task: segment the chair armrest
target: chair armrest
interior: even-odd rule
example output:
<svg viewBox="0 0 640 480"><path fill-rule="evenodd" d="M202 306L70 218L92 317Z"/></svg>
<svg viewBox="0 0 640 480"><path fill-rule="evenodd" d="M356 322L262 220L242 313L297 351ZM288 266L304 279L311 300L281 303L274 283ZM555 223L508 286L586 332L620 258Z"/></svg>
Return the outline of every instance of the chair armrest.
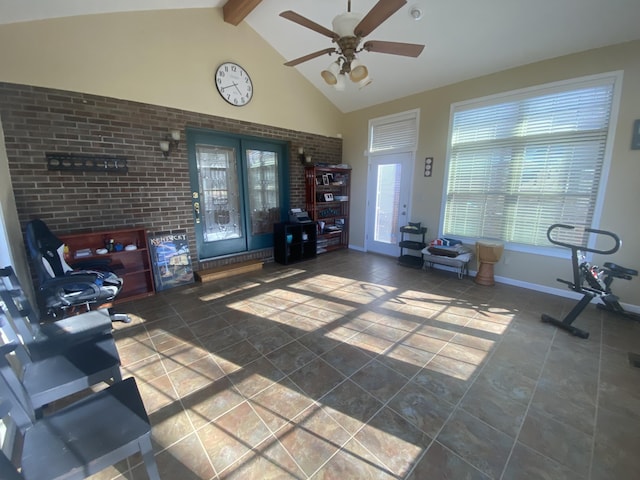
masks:
<svg viewBox="0 0 640 480"><path fill-rule="evenodd" d="M17 343L12 341L12 342L7 343L0 346L0 356L4 356L14 351L17 347Z"/></svg>
<svg viewBox="0 0 640 480"><path fill-rule="evenodd" d="M49 280L42 284L39 289L45 296L57 298L62 304L67 305L75 303L95 300L100 294L100 286L95 283L97 276L94 274L86 274L85 273L68 275L63 277L56 277ZM72 291L80 293L74 297L72 302L67 297L68 291Z"/></svg>

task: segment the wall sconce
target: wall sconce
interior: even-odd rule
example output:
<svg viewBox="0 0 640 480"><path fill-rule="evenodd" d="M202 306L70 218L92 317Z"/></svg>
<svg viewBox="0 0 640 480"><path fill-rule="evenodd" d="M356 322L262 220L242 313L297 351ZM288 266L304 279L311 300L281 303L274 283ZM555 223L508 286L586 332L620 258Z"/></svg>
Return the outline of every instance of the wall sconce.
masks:
<svg viewBox="0 0 640 480"><path fill-rule="evenodd" d="M165 136L165 140L159 141L159 146L165 158L169 157L170 153L178 147L181 136L180 130L173 130Z"/></svg>
<svg viewBox="0 0 640 480"><path fill-rule="evenodd" d="M300 162L304 165L309 165L311 164L311 160L312 158L310 154L305 154L304 149L303 147L299 147L298 150L298 157Z"/></svg>

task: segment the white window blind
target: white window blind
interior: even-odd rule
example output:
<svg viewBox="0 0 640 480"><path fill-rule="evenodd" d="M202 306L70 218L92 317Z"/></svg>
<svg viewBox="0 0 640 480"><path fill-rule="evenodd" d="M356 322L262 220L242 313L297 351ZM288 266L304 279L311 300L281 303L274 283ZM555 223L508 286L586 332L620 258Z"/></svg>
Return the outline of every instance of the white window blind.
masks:
<svg viewBox="0 0 640 480"><path fill-rule="evenodd" d="M399 149L402 150L416 150L417 138L418 114L416 110L402 114L389 116L375 119L370 121L370 141L369 152L373 153Z"/></svg>
<svg viewBox="0 0 640 480"><path fill-rule="evenodd" d="M564 85L560 92L556 86L553 91L538 90L513 98L496 99L490 104L454 107L443 228L445 235L475 238L496 238L509 242L540 246L549 246L546 236L547 227L555 223L563 223L577 226L573 238L565 238L570 242L586 242L583 228L592 226L604 161L612 104L615 77L608 77L585 85Z"/></svg>

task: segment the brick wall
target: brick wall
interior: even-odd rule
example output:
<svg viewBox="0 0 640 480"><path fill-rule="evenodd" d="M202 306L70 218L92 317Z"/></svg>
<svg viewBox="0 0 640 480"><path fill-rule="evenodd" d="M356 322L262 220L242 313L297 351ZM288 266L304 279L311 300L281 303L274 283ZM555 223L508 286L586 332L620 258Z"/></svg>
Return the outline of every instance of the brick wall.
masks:
<svg viewBox="0 0 640 480"><path fill-rule="evenodd" d="M0 82L0 111L5 137L9 166L19 217L22 227L32 218L42 218L56 234L140 226L150 231L187 229L195 270L257 258L272 258L272 249L201 262L197 259L191 203L190 181L184 132L187 126L290 142L289 172L290 176L291 206L304 207L304 170L298 159L298 147L303 146L317 162L341 163L342 139L334 138L158 106L86 94ZM128 173L48 171L45 158L47 152L118 156L127 157ZM166 160L157 144L172 129L180 129L184 139Z"/></svg>

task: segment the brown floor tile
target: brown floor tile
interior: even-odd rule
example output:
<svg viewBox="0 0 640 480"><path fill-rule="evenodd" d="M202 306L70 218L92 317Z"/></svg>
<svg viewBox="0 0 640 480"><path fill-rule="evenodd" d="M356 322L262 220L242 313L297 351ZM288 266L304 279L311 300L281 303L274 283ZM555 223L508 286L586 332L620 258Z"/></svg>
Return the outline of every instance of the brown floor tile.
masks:
<svg viewBox="0 0 640 480"><path fill-rule="evenodd" d="M629 416L623 411L611 411L601 407L598 411L598 420L595 439L595 447L592 466L592 480L598 480L608 478L623 479L636 477L640 471L640 457L638 453L640 446L640 416Z"/></svg>
<svg viewBox="0 0 640 480"><path fill-rule="evenodd" d="M477 374L478 367L474 365L444 356L436 355L411 381L434 393L451 403L456 404L462 397L471 384L474 378Z"/></svg>
<svg viewBox="0 0 640 480"><path fill-rule="evenodd" d="M246 340L244 340L225 349L219 350L211 356L225 373L229 374L238 370L250 363L262 357L262 355L251 343Z"/></svg>
<svg viewBox="0 0 640 480"><path fill-rule="evenodd" d="M330 351L341 343L334 338L329 337L327 334L327 330L323 326L323 328L313 332L308 333L305 335L298 338L297 341L303 345L308 349L317 355L322 355Z"/></svg>
<svg viewBox="0 0 640 480"><path fill-rule="evenodd" d="M416 348L398 343L397 343L383 354L377 357L376 360L381 363L408 378L412 378L417 373L436 355L420 348Z"/></svg>
<svg viewBox="0 0 640 480"><path fill-rule="evenodd" d="M317 355L310 350L301 343L297 341L294 341L272 352L266 356L271 362L283 372L288 374L300 368L317 358Z"/></svg>
<svg viewBox="0 0 640 480"><path fill-rule="evenodd" d="M250 398L265 389L284 378L284 374L266 358L262 357L235 371L226 377L234 384L234 388L246 398Z"/></svg>
<svg viewBox="0 0 640 480"><path fill-rule="evenodd" d="M581 340L540 321L541 312L563 317L576 303L572 300L503 284L485 288L446 271L407 269L391 258L347 250L288 267L267 263L262 270L206 284L195 284L122 305L134 322L114 325L114 335L122 361L123 376L135 376L153 426L152 435L161 478L196 479L412 479L533 479L574 480L635 479L640 468L636 453L640 445L640 369L629 366L627 353L640 344L640 324L616 319L590 305L575 323L591 332L589 340ZM136 480L146 478L139 454L91 478Z"/></svg>
<svg viewBox="0 0 640 480"><path fill-rule="evenodd" d="M318 403L322 405L325 411L341 425L346 430L352 434L354 434L383 407L383 403L367 392L350 380L346 380L320 399Z"/></svg>
<svg viewBox="0 0 640 480"><path fill-rule="evenodd" d="M224 373L220 367L209 357L204 357L188 365L179 368L167 374L179 396L184 397L195 391L200 389L217 380L223 377Z"/></svg>
<svg viewBox="0 0 640 480"><path fill-rule="evenodd" d="M317 358L293 373L288 377L294 382L308 395L314 399L318 399L337 385L344 380L344 376L321 358Z"/></svg>
<svg viewBox="0 0 640 480"><path fill-rule="evenodd" d="M165 351L160 356L161 362L167 373L171 372L179 368L185 367L196 361L201 359L209 355L208 351L201 347L197 343L193 344L185 343Z"/></svg>
<svg viewBox="0 0 640 480"><path fill-rule="evenodd" d="M276 435L280 442L307 475L311 475L342 447L349 438L349 434L335 421L318 406L312 406L279 430Z"/></svg>
<svg viewBox="0 0 640 480"><path fill-rule="evenodd" d="M186 480L196 480L213 479L215 476L215 472L208 457L195 433L191 433L189 436L181 440L156 456L156 461L162 478ZM148 479L142 465L135 468L133 472L136 479ZM140 470L139 474L135 471Z"/></svg>
<svg viewBox="0 0 640 480"><path fill-rule="evenodd" d="M230 326L229 324L225 319L218 315L205 318L198 318L197 321L190 322L186 322L188 326L196 338L203 338L214 334L218 331Z"/></svg>
<svg viewBox="0 0 640 480"><path fill-rule="evenodd" d="M307 478L305 474L281 444L272 437L270 437L255 448L246 456L224 471L219 477L220 479L231 480L290 480Z"/></svg>
<svg viewBox="0 0 640 480"><path fill-rule="evenodd" d="M407 478L407 480L441 479L462 480L488 480L491 478L480 471L465 461L453 452L437 442L434 442Z"/></svg>
<svg viewBox="0 0 640 480"><path fill-rule="evenodd" d="M350 377L351 379L366 391L382 402L386 402L399 390L408 382L407 378L376 360L373 360L360 370Z"/></svg>
<svg viewBox="0 0 640 480"><path fill-rule="evenodd" d="M317 472L312 478L315 480L343 480L347 479L370 480L391 480L399 478L390 472L385 466L358 442L352 439L325 464Z"/></svg>
<svg viewBox="0 0 640 480"><path fill-rule="evenodd" d="M213 421L220 416L234 408L244 401L244 397L237 392L230 381L225 377L198 390L191 393L186 397L181 400L195 429L198 429L204 425Z"/></svg>
<svg viewBox="0 0 640 480"><path fill-rule="evenodd" d="M408 382L388 403L388 407L392 409L403 417L408 421L434 439L454 409L454 405L417 385L412 382Z"/></svg>
<svg viewBox="0 0 640 480"><path fill-rule="evenodd" d="M171 446L175 443L194 432L193 427L187 414L179 402L175 402L150 414L149 417L152 427L152 439L154 446L154 451L161 451Z"/></svg>
<svg viewBox="0 0 640 480"><path fill-rule="evenodd" d="M599 392L599 405L611 411L624 412L626 415L640 417L640 412L638 408L640 404L640 369L632 366L629 362L627 351L616 350L604 346L601 366ZM640 345L636 349L640 354Z"/></svg>
<svg viewBox="0 0 640 480"><path fill-rule="evenodd" d="M517 443L512 454L502 477L503 480L532 480L536 479L545 480L579 480L584 478L584 476L565 466L519 443Z"/></svg>
<svg viewBox="0 0 640 480"><path fill-rule="evenodd" d="M150 339L137 341L118 348L118 352L123 366L128 366L152 356L156 356L157 352L154 347Z"/></svg>
<svg viewBox="0 0 640 480"><path fill-rule="evenodd" d="M400 477L405 476L411 471L433 439L427 435L389 408L384 408L353 437L359 442L388 468L390 472Z"/></svg>
<svg viewBox="0 0 640 480"><path fill-rule="evenodd" d="M171 381L167 375L163 375L148 382L137 382L139 390L148 414L150 414L175 402L179 399L179 395L175 391L171 382Z"/></svg>
<svg viewBox="0 0 640 480"><path fill-rule="evenodd" d="M518 440L525 445L556 461L578 473L584 476L588 475L590 457L593 441L593 437L568 425L556 421L546 416L542 413L533 408L528 413Z"/></svg>
<svg viewBox="0 0 640 480"><path fill-rule="evenodd" d="M462 410L458 409L444 427L437 437L437 441L456 453L481 471L493 478L499 478L508 458L514 439L490 426Z"/></svg>
<svg viewBox="0 0 640 480"><path fill-rule="evenodd" d="M121 369L123 377L134 376L139 380L144 382L148 382L166 373L165 369L162 362L162 356L155 354L137 362L125 365L122 365Z"/></svg>
<svg viewBox="0 0 640 480"><path fill-rule="evenodd" d="M208 423L197 431L200 440L213 464L216 472L221 473L228 467L250 452L255 447L271 436L270 432L264 424L247 403L244 402L217 419L215 423Z"/></svg>
<svg viewBox="0 0 640 480"><path fill-rule="evenodd" d="M347 344L340 344L335 348L324 354L321 358L343 374L349 376L361 368L373 358L357 348Z"/></svg>
<svg viewBox="0 0 640 480"><path fill-rule="evenodd" d="M189 327L184 325L171 330L159 332L151 337L151 341L152 341L157 352L162 352L181 345L191 345L195 343L195 337Z"/></svg>
<svg viewBox="0 0 640 480"><path fill-rule="evenodd" d="M286 378L272 385L256 395L250 400L250 404L268 427L274 432L278 430L304 410L313 405L313 400L301 391L300 388L287 378Z"/></svg>

